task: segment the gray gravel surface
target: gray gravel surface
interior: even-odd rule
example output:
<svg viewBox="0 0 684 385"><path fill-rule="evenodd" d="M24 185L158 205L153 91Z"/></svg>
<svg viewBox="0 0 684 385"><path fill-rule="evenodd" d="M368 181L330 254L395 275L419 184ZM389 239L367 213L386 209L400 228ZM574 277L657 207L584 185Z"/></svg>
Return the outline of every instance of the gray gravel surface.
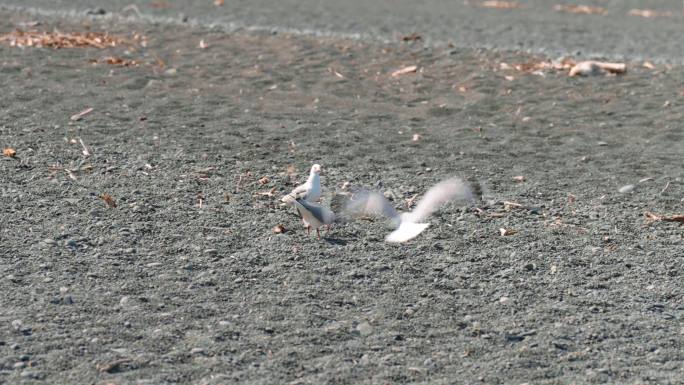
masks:
<svg viewBox="0 0 684 385"><path fill-rule="evenodd" d="M512 9L495 9L482 7L483 0L428 0L422 1L406 0L378 1L356 0L282 0L275 2L267 0L226 0L221 8L214 6L212 0L196 1L146 1L132 2L128 0L97 1L75 0L2 0L3 5L22 8L36 8L42 11L64 13L103 12L107 14L118 14L131 5L135 5L140 14L149 19L159 21L185 21L202 25L215 25L230 29L238 28L298 31L313 34L350 36L383 41L396 41L402 36L414 33L420 34L429 44L444 45L451 43L459 47L492 48L503 50L522 50L554 56L567 55L587 57L626 58L667 62L684 63L684 28L684 10L682 2L677 0L587 0L579 4L604 8L606 14L572 14L555 11L555 5L577 5L573 2L561 1L529 0L511 1L521 7ZM631 9L652 10L664 16L650 18L628 15ZM129 9L125 15L135 15Z"/></svg>
<svg viewBox="0 0 684 385"><path fill-rule="evenodd" d="M147 37L144 48L137 42L103 50L0 47L0 146L16 149L16 158L0 157L0 383L227 384L416 383L461 384L680 383L684 374L683 227L673 222L647 222L644 213L682 214L684 197L682 67L657 64L651 69L630 60L626 75L571 78L563 71L545 70L537 74L509 68L546 60L523 53L311 36L223 31L165 23L129 22L105 18L68 19L6 10L0 14L0 31L23 25L50 31L103 31L132 38L136 32ZM398 208L442 178L453 174L482 185L484 194L474 207L448 206L431 218L432 226L416 240L400 246L383 243L388 226L380 221L343 222L322 240L307 235L290 209L281 206L278 198L304 179L313 162L322 164L324 185L335 192L346 182L355 187L383 186ZM106 64L110 56L136 61L131 67ZM392 71L415 64L418 71L394 77ZM94 110L76 122L68 118L88 107ZM111 194L118 207L106 207L102 194ZM276 224L288 231L274 235Z"/></svg>

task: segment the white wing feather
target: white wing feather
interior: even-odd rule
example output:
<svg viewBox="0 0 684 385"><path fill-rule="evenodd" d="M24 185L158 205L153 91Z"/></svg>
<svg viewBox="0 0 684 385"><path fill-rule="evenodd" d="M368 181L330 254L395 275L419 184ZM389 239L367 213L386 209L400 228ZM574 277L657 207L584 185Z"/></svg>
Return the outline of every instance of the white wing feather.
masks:
<svg viewBox="0 0 684 385"><path fill-rule="evenodd" d="M471 189L468 184L463 181L459 178L454 177L443 181L430 188L411 213L406 214L402 221L406 220L415 223L421 222L425 219L446 202L456 199L469 200L473 200L473 195Z"/></svg>

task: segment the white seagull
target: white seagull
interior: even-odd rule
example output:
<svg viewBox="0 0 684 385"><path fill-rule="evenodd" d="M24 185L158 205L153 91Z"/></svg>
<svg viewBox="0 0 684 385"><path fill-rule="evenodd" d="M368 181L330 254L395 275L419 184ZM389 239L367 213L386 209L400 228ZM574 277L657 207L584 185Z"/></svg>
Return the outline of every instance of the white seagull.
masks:
<svg viewBox="0 0 684 385"><path fill-rule="evenodd" d="M309 176L305 183L295 188L291 192L281 199L284 202L292 204L290 199L285 200L287 197L291 197L295 199L303 199L308 202L315 202L320 198L322 189L321 188L320 174L321 170L321 166L318 164L314 164L311 169Z"/></svg>
<svg viewBox="0 0 684 385"><path fill-rule="evenodd" d="M312 227L316 230L317 236L320 240L320 235L319 228L326 225L329 231L330 226L335 220L335 215L329 208L312 202L308 202L304 199L297 199L290 195L286 195L283 199L283 201L289 204L294 205L306 228L309 234Z"/></svg>
<svg viewBox="0 0 684 385"><path fill-rule="evenodd" d="M422 222L443 204L449 201L457 199L470 201L474 198L470 186L459 178L453 177L440 182L428 190L426 194L419 202L413 211L404 213L397 212L390 202L380 192L370 191L362 191L353 195L346 205L346 210L355 215L383 216L389 218L396 229L385 237L386 242L398 243L405 242L414 238L426 229L430 224Z"/></svg>

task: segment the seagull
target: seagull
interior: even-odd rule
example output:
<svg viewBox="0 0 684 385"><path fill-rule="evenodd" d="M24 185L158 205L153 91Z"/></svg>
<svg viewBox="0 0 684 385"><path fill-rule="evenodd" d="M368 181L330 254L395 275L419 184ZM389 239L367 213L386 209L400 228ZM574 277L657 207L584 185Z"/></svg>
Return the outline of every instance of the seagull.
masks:
<svg viewBox="0 0 684 385"><path fill-rule="evenodd" d="M328 231L335 220L335 215L329 208L315 203L309 202L304 199L298 199L290 195L286 195L283 199L283 201L289 204L294 205L306 228L308 233L310 233L311 227L315 228L319 240L320 236L319 228L326 224Z"/></svg>
<svg viewBox="0 0 684 385"><path fill-rule="evenodd" d="M297 187L280 200L287 203L292 201L286 197L291 197L295 199L303 199L308 202L315 202L321 197L321 185L320 178L321 166L318 164L314 164L311 169L307 181L303 184Z"/></svg>
<svg viewBox="0 0 684 385"><path fill-rule="evenodd" d="M361 191L353 195L346 205L346 210L357 215L383 216L389 218L396 229L385 237L385 241L392 243L400 243L408 241L414 238L424 231L430 224L423 221L443 204L449 201L457 199L469 201L473 200L473 194L469 185L459 178L454 177L442 181L430 188L412 212L398 213L390 202L380 193L376 191Z"/></svg>

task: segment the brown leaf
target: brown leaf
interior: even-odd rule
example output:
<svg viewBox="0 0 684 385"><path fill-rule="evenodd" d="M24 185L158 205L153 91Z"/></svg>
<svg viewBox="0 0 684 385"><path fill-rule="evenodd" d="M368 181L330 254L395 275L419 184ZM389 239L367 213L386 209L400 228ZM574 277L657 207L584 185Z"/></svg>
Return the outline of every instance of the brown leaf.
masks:
<svg viewBox="0 0 684 385"><path fill-rule="evenodd" d="M4 34L0 34L0 42L8 43L11 47L48 47L57 49L66 48L78 48L91 47L101 49L109 47L114 47L128 41L120 37L109 35L108 33L94 32L81 33L77 32L61 32L15 31Z"/></svg>
<svg viewBox="0 0 684 385"><path fill-rule="evenodd" d="M284 233L287 231L285 227L279 224L279 225L274 226L272 229L273 233L278 234Z"/></svg>
<svg viewBox="0 0 684 385"><path fill-rule="evenodd" d="M661 221L672 222L680 222L684 223L684 214L680 214L668 216L659 215L651 212L646 211L644 214L647 219L647 222Z"/></svg>
<svg viewBox="0 0 684 385"><path fill-rule="evenodd" d="M127 67L130 66L138 66L139 64L137 61L133 60L124 59L119 57L107 56L109 57L105 57L102 61L103 62L110 65L115 65Z"/></svg>
<svg viewBox="0 0 684 385"><path fill-rule="evenodd" d="M394 77L410 73L414 73L417 71L418 67L416 65L412 65L397 70L393 72L392 72L391 76Z"/></svg>
<svg viewBox="0 0 684 385"><path fill-rule="evenodd" d="M655 65L649 61L647 61L642 64L642 66L645 68L650 69L654 69L655 67Z"/></svg>
<svg viewBox="0 0 684 385"><path fill-rule="evenodd" d="M418 41L422 40L422 37L416 33L415 32L408 35L406 35L402 37L402 41L406 42L413 41Z"/></svg>
<svg viewBox="0 0 684 385"><path fill-rule="evenodd" d="M15 150L12 148L5 148L3 151L3 155L7 157L14 158L16 155L16 150Z"/></svg>
<svg viewBox="0 0 684 385"><path fill-rule="evenodd" d="M103 194L98 197L103 200L108 208L115 208L118 206L117 205L113 197L110 195L106 193Z"/></svg>
<svg viewBox="0 0 684 385"><path fill-rule="evenodd" d="M489 1L484 1L479 5L486 8L509 9L520 8L520 4L516 2L510 1L502 1L493 0Z"/></svg>
<svg viewBox="0 0 684 385"><path fill-rule="evenodd" d="M270 182L270 179L267 177L264 177L260 178L257 182L261 185L262 185L266 184Z"/></svg>
<svg viewBox="0 0 684 385"><path fill-rule="evenodd" d="M82 119L84 116L88 114L94 110L93 108L88 108L78 113L71 116L70 119L70 120L74 121L78 121Z"/></svg>
<svg viewBox="0 0 684 385"><path fill-rule="evenodd" d="M171 4L168 3L163 1L157 1L147 4L148 7L156 9L164 9L171 8Z"/></svg>
<svg viewBox="0 0 684 385"><path fill-rule="evenodd" d="M595 6L577 5L557 5L553 8L557 11L578 14L606 14L607 10L604 8Z"/></svg>

